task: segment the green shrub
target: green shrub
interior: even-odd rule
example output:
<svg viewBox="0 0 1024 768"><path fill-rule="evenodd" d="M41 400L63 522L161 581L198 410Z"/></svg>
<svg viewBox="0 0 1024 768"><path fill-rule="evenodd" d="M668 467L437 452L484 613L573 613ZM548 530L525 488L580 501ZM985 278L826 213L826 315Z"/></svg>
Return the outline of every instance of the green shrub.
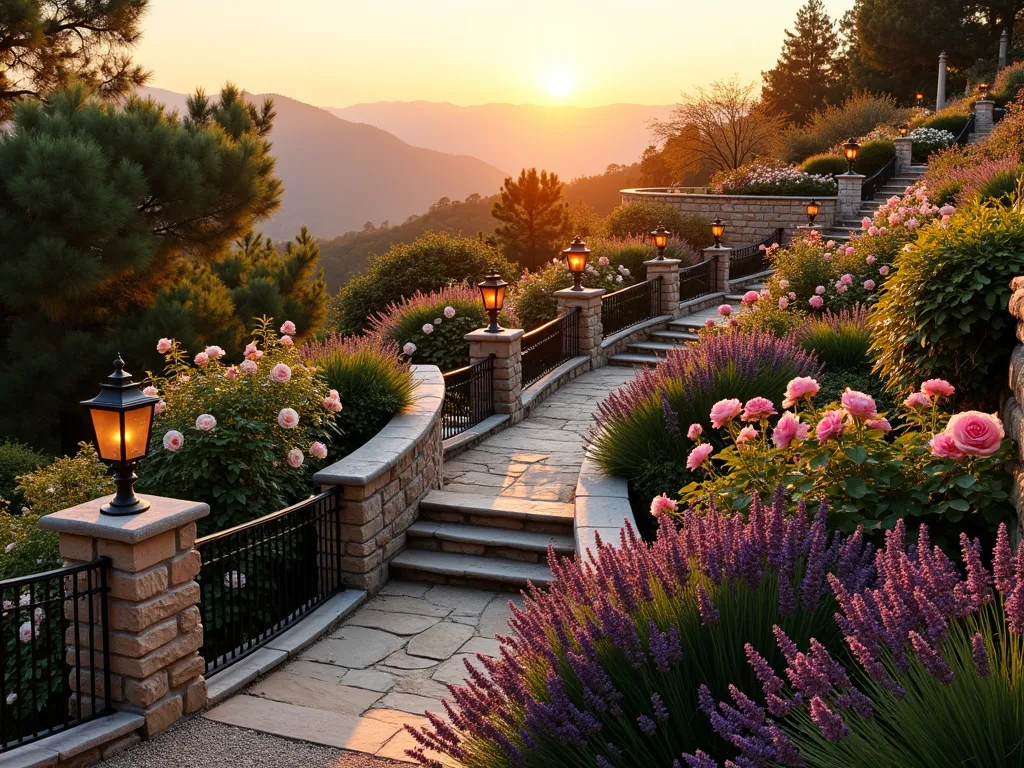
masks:
<svg viewBox="0 0 1024 768"><path fill-rule="evenodd" d="M516 314L523 328L531 330L555 318L557 314L557 299L554 295L555 291L570 287L573 283L572 276L563 260L559 260L534 273L526 273L513 288L512 303ZM609 256L596 256L592 253L581 281L583 286L589 288L604 288L608 294L637 283L644 278L643 265L638 272L623 265L614 263ZM611 248L608 253L616 253Z"/></svg>
<svg viewBox="0 0 1024 768"><path fill-rule="evenodd" d="M674 207L664 202L643 200L618 206L608 216L605 223L605 229L608 237L617 239L648 238L650 232L662 224L677 238L683 241L695 250L699 251L714 244L710 232L710 223L701 217L684 215Z"/></svg>
<svg viewBox="0 0 1024 768"><path fill-rule="evenodd" d="M715 194L752 195L835 195L837 188L835 180L830 177L806 174L793 167L769 160L759 159L738 168L717 173L711 180L711 188Z"/></svg>
<svg viewBox="0 0 1024 768"><path fill-rule="evenodd" d="M413 384L408 363L401 360L398 344L383 342L376 334L358 337L346 337L332 336L322 341L309 344L302 350L302 359L326 379L328 386L339 393L339 399L345 406L336 416L335 422L341 433L335 440L337 458L344 457L373 437L396 414L412 402Z"/></svg>
<svg viewBox="0 0 1024 768"><path fill-rule="evenodd" d="M879 126L894 125L904 122L909 115L909 110L900 107L893 96L861 92L850 97L841 105L828 105L814 114L806 128L792 130L783 135L783 156L789 161L798 162L814 154L826 152L843 143L849 138L866 136Z"/></svg>
<svg viewBox="0 0 1024 768"><path fill-rule="evenodd" d="M891 141L875 140L863 143L854 166L856 172L870 178L895 156L895 146Z"/></svg>
<svg viewBox="0 0 1024 768"><path fill-rule="evenodd" d="M828 153L814 155L808 158L799 166L799 170L803 173L817 175L839 175L847 172L849 166L847 161L843 156Z"/></svg>
<svg viewBox="0 0 1024 768"><path fill-rule="evenodd" d="M912 150L912 157L915 162L925 162L933 154L953 145L957 135L949 131L923 127L914 129L909 135L913 141Z"/></svg>
<svg viewBox="0 0 1024 768"><path fill-rule="evenodd" d="M22 501L21 496L16 489L18 476L25 474L49 463L50 459L47 455L36 451L28 446L14 441L0 442L0 498L8 501L15 510L19 509Z"/></svg>
<svg viewBox="0 0 1024 768"><path fill-rule="evenodd" d="M992 97L999 102L1004 102L1016 99L1020 90L1024 87L1024 60L1009 65L1001 70L996 77L991 90Z"/></svg>
<svg viewBox="0 0 1024 768"><path fill-rule="evenodd" d="M900 423L897 407L902 398L897 398L887 390L881 377L871 371L870 367L852 368L827 367L819 381L821 389L816 399L823 403L839 401L846 389L873 394L880 413L895 414L891 419L894 427L898 427Z"/></svg>
<svg viewBox="0 0 1024 768"><path fill-rule="evenodd" d="M418 292L429 292L465 282L475 284L494 268L510 283L519 277L519 269L499 254L497 250L479 240L435 232L427 232L411 243L394 246L383 255L372 257L365 272L353 278L339 290L334 303L333 312L338 330L342 335L361 332L369 328L371 316L384 310L390 304Z"/></svg>
<svg viewBox="0 0 1024 768"><path fill-rule="evenodd" d="M969 116L950 114L938 114L922 122L921 127L950 132L955 136L959 136L962 131L969 121Z"/></svg>
<svg viewBox="0 0 1024 768"><path fill-rule="evenodd" d="M890 389L902 393L921 379L939 377L957 382L962 400L990 409L996 408L1013 346L1016 322L1007 311L1011 280L1024 272L1024 220L1018 207L1022 202L1018 193L1012 208L988 204L971 203L960 207L947 226L932 226L922 229L915 246L895 256L895 270L872 314L872 352L878 369Z"/></svg>
<svg viewBox="0 0 1024 768"><path fill-rule="evenodd" d="M867 308L856 303L850 310L843 309L836 313L828 311L819 316L808 316L795 331L795 337L804 349L815 354L826 370L860 370L867 371L870 367L869 349L870 345L870 331Z"/></svg>
<svg viewBox="0 0 1024 768"><path fill-rule="evenodd" d="M982 184L978 191L978 202L990 201L996 204L1005 205L1011 201L1015 194L1020 182L1021 172L1020 167L1012 169L1006 169L998 171L989 179Z"/></svg>

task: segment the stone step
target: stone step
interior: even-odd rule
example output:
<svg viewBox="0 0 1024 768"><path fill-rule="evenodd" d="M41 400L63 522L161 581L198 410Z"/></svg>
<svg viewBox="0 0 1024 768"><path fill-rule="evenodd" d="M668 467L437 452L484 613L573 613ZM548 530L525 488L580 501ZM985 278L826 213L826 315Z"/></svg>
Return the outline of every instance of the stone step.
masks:
<svg viewBox="0 0 1024 768"><path fill-rule="evenodd" d="M432 490L420 501L420 519L438 522L461 523L552 534L572 534L574 514L574 504L459 493L441 490Z"/></svg>
<svg viewBox="0 0 1024 768"><path fill-rule="evenodd" d="M546 562L549 543L561 555L570 555L575 551L574 538L569 534L548 534L475 525L418 520L407 529L409 546L417 549L442 552L451 552L507 559L525 562Z"/></svg>
<svg viewBox="0 0 1024 768"><path fill-rule="evenodd" d="M622 367L653 367L657 365L659 361L658 357L654 355L631 353L626 352L613 355L609 360L609 364Z"/></svg>
<svg viewBox="0 0 1024 768"><path fill-rule="evenodd" d="M542 586L550 586L555 580L547 564L520 562L490 557L410 549L406 549L389 562L389 571L393 579L397 576L407 579L473 586L496 584L524 587L530 582Z"/></svg>
<svg viewBox="0 0 1024 768"><path fill-rule="evenodd" d="M656 331L651 334L652 339L662 340L668 342L676 343L678 345L689 342L694 342L699 340L699 335L690 332L669 330L663 331Z"/></svg>
<svg viewBox="0 0 1024 768"><path fill-rule="evenodd" d="M670 350L676 348L677 345L671 342L648 341L631 343L628 345L628 349L642 354L643 353L661 354L662 356Z"/></svg>

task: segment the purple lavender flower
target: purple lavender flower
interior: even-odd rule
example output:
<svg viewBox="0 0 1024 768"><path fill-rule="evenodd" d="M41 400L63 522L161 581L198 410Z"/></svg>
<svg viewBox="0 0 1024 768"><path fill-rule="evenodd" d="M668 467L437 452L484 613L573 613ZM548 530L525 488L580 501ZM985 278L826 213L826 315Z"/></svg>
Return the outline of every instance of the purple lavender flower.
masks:
<svg viewBox="0 0 1024 768"><path fill-rule="evenodd" d="M709 755L701 750L697 750L694 755L685 754L682 756L688 768L719 768L718 763L709 757Z"/></svg>
<svg viewBox="0 0 1024 768"><path fill-rule="evenodd" d="M832 711L824 700L816 696L811 699L809 709L811 718L819 728L823 736L830 741L840 741L849 737L849 729L844 719Z"/></svg>
<svg viewBox="0 0 1024 768"><path fill-rule="evenodd" d="M1014 584L1014 568L1006 523L1000 523L993 555L993 567L994 579L997 590L1006 597L1011 591Z"/></svg>
<svg viewBox="0 0 1024 768"><path fill-rule="evenodd" d="M664 723L669 719L669 713L662 700L659 694L655 693L651 697L652 710L655 717L658 721Z"/></svg>
<svg viewBox="0 0 1024 768"><path fill-rule="evenodd" d="M984 638L980 632L976 632L972 638L972 654L979 677L983 678L988 677L991 673L988 657L987 649Z"/></svg>
<svg viewBox="0 0 1024 768"><path fill-rule="evenodd" d="M641 715L637 717L637 724L641 731L648 737L654 736L657 729L655 722L651 718L646 715Z"/></svg>
<svg viewBox="0 0 1024 768"><path fill-rule="evenodd" d="M719 614L713 602L707 592L703 584L699 584L697 590L699 611L702 621L705 626L718 623L720 619Z"/></svg>
<svg viewBox="0 0 1024 768"><path fill-rule="evenodd" d="M942 682L948 684L952 682L954 676L945 661L937 651L928 644L927 640L915 631L910 631L909 638L912 646L919 659L927 671Z"/></svg>
<svg viewBox="0 0 1024 768"><path fill-rule="evenodd" d="M670 436L677 437L681 435L678 418L669 401L663 391L661 397L662 409L666 428Z"/></svg>

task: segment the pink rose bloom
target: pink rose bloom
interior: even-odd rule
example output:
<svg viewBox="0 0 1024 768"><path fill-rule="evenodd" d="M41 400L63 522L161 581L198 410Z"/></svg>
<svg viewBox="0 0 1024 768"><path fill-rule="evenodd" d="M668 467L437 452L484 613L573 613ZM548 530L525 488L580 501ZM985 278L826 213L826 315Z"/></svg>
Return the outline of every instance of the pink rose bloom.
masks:
<svg viewBox="0 0 1024 768"><path fill-rule="evenodd" d="M224 377L231 380L238 378L239 374L238 369L234 366L230 366L225 372Z"/></svg>
<svg viewBox="0 0 1024 768"><path fill-rule="evenodd" d="M820 295L818 296L825 294L826 290L827 290L825 286L821 285L820 285L815 288L815 294Z"/></svg>
<svg viewBox="0 0 1024 768"><path fill-rule="evenodd" d="M853 278L851 274L848 273L841 276L840 280L841 284L852 285L853 281Z"/></svg>
<svg viewBox="0 0 1024 768"><path fill-rule="evenodd" d="M869 236L877 236L880 232L879 228L875 226L872 226L868 228L867 232Z"/></svg>
<svg viewBox="0 0 1024 768"><path fill-rule="evenodd" d="M702 435L703 431L702 425L698 423L694 423L689 426L687 433L687 436L689 440L695 441Z"/></svg>
<svg viewBox="0 0 1024 768"><path fill-rule="evenodd" d="M746 421L758 421L765 419L777 413L772 402L766 398L760 397L754 397L746 402L741 418Z"/></svg>
<svg viewBox="0 0 1024 768"><path fill-rule="evenodd" d="M740 415L742 408L741 402L735 398L721 400L713 405L710 414L713 427L717 429L722 427Z"/></svg>
<svg viewBox="0 0 1024 768"><path fill-rule="evenodd" d="M165 354L171 349L172 345L172 341L167 338L161 338L158 342L156 348L159 354Z"/></svg>
<svg viewBox="0 0 1024 768"><path fill-rule="evenodd" d="M314 458L322 460L322 459L326 458L328 451L326 445L319 441L314 441L309 448L309 452Z"/></svg>
<svg viewBox="0 0 1024 768"><path fill-rule="evenodd" d="M875 281L871 279L867 279L862 286L866 289L864 290L870 291L874 290L876 286Z"/></svg>
<svg viewBox="0 0 1024 768"><path fill-rule="evenodd" d="M884 418L877 418L865 422L866 426L871 429L876 429L886 433L891 433L892 427L888 420Z"/></svg>
<svg viewBox="0 0 1024 768"><path fill-rule="evenodd" d="M716 323L712 318L709 318L705 321L704 326L707 327L715 327Z"/></svg>
<svg viewBox="0 0 1024 768"><path fill-rule="evenodd" d="M32 626L31 622L25 621L19 628L19 638L22 643L28 643L32 640L35 633Z"/></svg>
<svg viewBox="0 0 1024 768"><path fill-rule="evenodd" d="M281 427L287 429L292 429L298 426L299 420L299 415L294 409L287 407L280 410L277 420Z"/></svg>
<svg viewBox="0 0 1024 768"><path fill-rule="evenodd" d="M239 367L240 371L247 374L252 374L257 372L258 368L257 364L254 360L248 359L242 362Z"/></svg>
<svg viewBox="0 0 1024 768"><path fill-rule="evenodd" d="M723 317L727 317L731 314L732 310L731 305L727 304L723 304L718 307L718 314Z"/></svg>
<svg viewBox="0 0 1024 768"><path fill-rule="evenodd" d="M879 275L885 276L889 274L890 268L889 266L885 265L886 266L882 266L879 270Z"/></svg>
<svg viewBox="0 0 1024 768"><path fill-rule="evenodd" d="M176 452L182 448L184 440L182 433L176 430L169 430L164 434L162 442L164 448L169 451Z"/></svg>
<svg viewBox="0 0 1024 768"><path fill-rule="evenodd" d="M289 465L294 468L302 466L304 459L304 454L299 448L293 448L288 451L286 458Z"/></svg>
<svg viewBox="0 0 1024 768"><path fill-rule="evenodd" d="M977 411L966 411L954 415L950 418L945 431L957 448L966 455L982 457L991 455L997 451L1005 435L1003 425L997 416Z"/></svg>
<svg viewBox="0 0 1024 768"><path fill-rule="evenodd" d="M791 301L795 301L797 297L796 293L791 291L787 295L788 299Z"/></svg>
<svg viewBox="0 0 1024 768"><path fill-rule="evenodd" d="M788 306L790 300L786 297L780 297L778 301L778 305L780 309L785 310Z"/></svg>
<svg viewBox="0 0 1024 768"><path fill-rule="evenodd" d="M598 259L599 266L608 266L610 262L608 258L608 257L603 256Z"/></svg>
<svg viewBox="0 0 1024 768"><path fill-rule="evenodd" d="M259 351L255 343L250 343L246 345L244 352L244 357L249 360L258 360L262 356L262 352Z"/></svg>
<svg viewBox="0 0 1024 768"><path fill-rule="evenodd" d="M940 433L935 435L929 443L932 455L942 458L948 458L957 461L965 458L965 454L955 445L951 437L945 433Z"/></svg>
<svg viewBox="0 0 1024 768"><path fill-rule="evenodd" d="M754 440L758 437L758 433L756 429L750 426L742 428L738 434L736 440L736 445L742 445Z"/></svg>
<svg viewBox="0 0 1024 768"><path fill-rule="evenodd" d="M823 259L826 261L830 261L832 253L827 252L823 255Z"/></svg>
<svg viewBox="0 0 1024 768"><path fill-rule="evenodd" d="M294 335L297 329L295 325L292 321L288 320L281 325L280 330L281 333L287 335Z"/></svg>
<svg viewBox="0 0 1024 768"><path fill-rule="evenodd" d="M869 217L864 217L862 220L862 229L868 229L872 224L872 219Z"/></svg>
<svg viewBox="0 0 1024 768"><path fill-rule="evenodd" d="M826 242L826 247L830 249L835 247L836 244L834 240L830 240Z"/></svg>
<svg viewBox="0 0 1024 768"><path fill-rule="evenodd" d="M225 351L220 347L215 345L211 345L204 350L209 359L217 360L221 358L225 355Z"/></svg>
<svg viewBox="0 0 1024 768"><path fill-rule="evenodd" d="M766 251L767 249L766 245L762 244L760 245L759 246L759 250L762 251Z"/></svg>
<svg viewBox="0 0 1024 768"><path fill-rule="evenodd" d="M870 395L847 388L841 398L841 403L846 413L856 419L861 419L865 420L874 419L877 415L877 408L874 400Z"/></svg>
<svg viewBox="0 0 1024 768"><path fill-rule="evenodd" d="M888 223L892 226L899 224L900 218L897 213L892 213L888 218Z"/></svg>
<svg viewBox="0 0 1024 768"><path fill-rule="evenodd" d="M840 284L837 288L837 292L841 294L845 294L849 290L848 286L844 284Z"/></svg>
<svg viewBox="0 0 1024 768"><path fill-rule="evenodd" d="M936 378L928 380L922 383L921 388L921 392L931 397L949 397L955 393L955 387L950 383L943 379Z"/></svg>
<svg viewBox="0 0 1024 768"><path fill-rule="evenodd" d="M877 262L876 261L876 256L872 255L868 255L865 260L867 265L872 265Z"/></svg>
<svg viewBox="0 0 1024 768"><path fill-rule="evenodd" d="M158 396L159 393L157 387L150 385L143 389L143 394L150 396Z"/></svg>
<svg viewBox="0 0 1024 768"><path fill-rule="evenodd" d="M166 406L165 401L161 400L154 406L154 414L159 415L165 410Z"/></svg>
<svg viewBox="0 0 1024 768"><path fill-rule="evenodd" d="M287 383L291 377L291 369L285 363L278 363L273 366L270 372L269 376L271 380L277 383Z"/></svg>
<svg viewBox="0 0 1024 768"><path fill-rule="evenodd" d="M782 404L784 408L791 408L804 398L813 398L820 390L820 385L813 377L796 377L790 381L787 385L785 393L785 397Z"/></svg>
<svg viewBox="0 0 1024 768"><path fill-rule="evenodd" d="M756 303L759 298L758 292L751 290L745 293L742 298L742 304L751 304Z"/></svg>
<svg viewBox="0 0 1024 768"><path fill-rule="evenodd" d="M293 339L288 335L282 335L279 340L279 343L286 346L290 346L293 345Z"/></svg>
<svg viewBox="0 0 1024 768"><path fill-rule="evenodd" d="M909 218L905 223L905 227L910 230L914 230L920 226L920 222L915 218Z"/></svg>
<svg viewBox="0 0 1024 768"><path fill-rule="evenodd" d="M920 392L913 392L904 401L903 405L909 409L920 408L925 408L931 406L931 398L927 394Z"/></svg>
<svg viewBox="0 0 1024 768"><path fill-rule="evenodd" d="M785 291L789 288L790 284L789 280L783 279L778 280L778 286L780 290Z"/></svg>
<svg viewBox="0 0 1024 768"><path fill-rule="evenodd" d="M795 440L801 440L806 439L809 431L809 425L800 422L799 418L792 413L787 411L782 415L772 433L772 440L778 448L785 449Z"/></svg>
<svg viewBox="0 0 1024 768"><path fill-rule="evenodd" d="M678 506L676 501L667 497L665 494L653 498L650 508L650 512L653 517L658 518L667 513L674 512Z"/></svg>
<svg viewBox="0 0 1024 768"><path fill-rule="evenodd" d="M328 397L323 400L323 406L328 410L336 413L342 411L342 405L339 399Z"/></svg>
<svg viewBox="0 0 1024 768"><path fill-rule="evenodd" d="M695 447L689 454L686 461L686 467L690 470L694 470L703 465L715 448L709 443L703 443Z"/></svg>
<svg viewBox="0 0 1024 768"><path fill-rule="evenodd" d="M410 357L416 352L417 348L415 344L411 342L407 342L403 347L403 353Z"/></svg>
<svg viewBox="0 0 1024 768"><path fill-rule="evenodd" d="M843 421L844 416L842 412L833 410L826 413L819 422L816 429L817 438L819 443L823 444L829 441L829 440L842 434L844 424Z"/></svg>
<svg viewBox="0 0 1024 768"><path fill-rule="evenodd" d="M956 210L953 206L949 205L945 205L939 209L938 213L943 217L952 216Z"/></svg>
<svg viewBox="0 0 1024 768"><path fill-rule="evenodd" d="M195 355L194 360L195 364L201 366L205 365L209 361L209 356L204 352L200 352Z"/></svg>
<svg viewBox="0 0 1024 768"><path fill-rule="evenodd" d="M729 328L736 329L739 325L738 321L734 318L730 318L727 324Z"/></svg>
<svg viewBox="0 0 1024 768"><path fill-rule="evenodd" d="M200 414L197 418L195 424L196 429L208 432L213 430L216 426L217 422L214 416L210 414Z"/></svg>

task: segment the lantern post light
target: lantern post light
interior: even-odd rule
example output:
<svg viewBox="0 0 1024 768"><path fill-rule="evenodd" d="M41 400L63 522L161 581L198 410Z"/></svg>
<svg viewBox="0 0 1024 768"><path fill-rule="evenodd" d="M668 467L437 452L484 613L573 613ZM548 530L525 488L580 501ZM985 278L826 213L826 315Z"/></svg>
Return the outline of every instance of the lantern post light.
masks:
<svg viewBox="0 0 1024 768"><path fill-rule="evenodd" d="M574 281L572 291L583 291L584 289L581 283L582 276L586 268L588 255L592 252L581 239L578 235L567 248L562 251Z"/></svg>
<svg viewBox="0 0 1024 768"><path fill-rule="evenodd" d="M901 137L906 137L909 132L909 127L907 123L904 123L899 126L898 130Z"/></svg>
<svg viewBox="0 0 1024 768"><path fill-rule="evenodd" d="M721 248L721 239L724 234L725 226L723 222L716 216L711 225L712 234L714 239L714 248Z"/></svg>
<svg viewBox="0 0 1024 768"><path fill-rule="evenodd" d="M810 226L813 227L815 222L816 216L818 215L820 208L819 203L814 198L806 205L805 209L808 216Z"/></svg>
<svg viewBox="0 0 1024 768"><path fill-rule="evenodd" d="M490 322L486 332L491 333L500 333L502 330L498 324L498 315L502 311L508 283L503 280L498 272L493 269L478 286L481 292L484 307L490 318Z"/></svg>
<svg viewBox="0 0 1024 768"><path fill-rule="evenodd" d="M921 107L923 102L924 96L923 92L918 91L915 95L916 102L918 107Z"/></svg>
<svg viewBox="0 0 1024 768"><path fill-rule="evenodd" d="M982 100L987 100L989 95L990 87L989 83L981 83L978 87L980 94Z"/></svg>
<svg viewBox="0 0 1024 768"><path fill-rule="evenodd" d="M124 370L124 362L119 354L114 362L114 371L101 386L101 391L96 397L81 403L88 409L100 459L114 468L115 496L100 508L101 514L116 516L136 515L150 509L150 503L137 497L134 491L135 469L148 454L155 406L159 401L158 397L146 395L132 379L131 374Z"/></svg>
<svg viewBox="0 0 1024 768"><path fill-rule="evenodd" d="M659 223L658 227L650 233L652 237L655 246L658 250L658 255L655 259L659 261L664 260L664 251L668 243L668 239L672 232L667 231L663 224Z"/></svg>
<svg viewBox="0 0 1024 768"><path fill-rule="evenodd" d="M848 164L848 174L854 174L853 167L859 153L860 145L853 136L844 145L844 154Z"/></svg>

